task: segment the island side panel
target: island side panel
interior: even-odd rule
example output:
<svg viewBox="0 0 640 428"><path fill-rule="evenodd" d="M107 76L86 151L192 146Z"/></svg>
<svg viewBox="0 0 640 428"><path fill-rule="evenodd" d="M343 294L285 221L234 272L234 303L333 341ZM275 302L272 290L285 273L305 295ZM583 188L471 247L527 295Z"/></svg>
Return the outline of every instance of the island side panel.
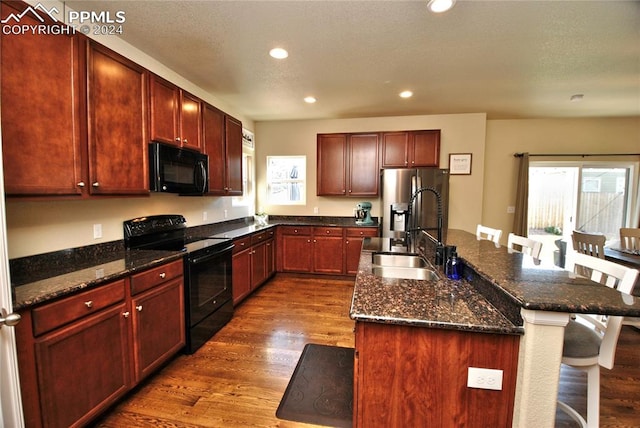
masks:
<svg viewBox="0 0 640 428"><path fill-rule="evenodd" d="M481 420L485 426L500 427L511 427L516 384L519 345L520 337L516 335L489 334L365 322L356 322L356 341L357 363L355 369L355 427L383 426L388 427L429 426L447 427L472 426ZM503 370L503 389L499 391L471 388L467 387L468 366Z"/></svg>

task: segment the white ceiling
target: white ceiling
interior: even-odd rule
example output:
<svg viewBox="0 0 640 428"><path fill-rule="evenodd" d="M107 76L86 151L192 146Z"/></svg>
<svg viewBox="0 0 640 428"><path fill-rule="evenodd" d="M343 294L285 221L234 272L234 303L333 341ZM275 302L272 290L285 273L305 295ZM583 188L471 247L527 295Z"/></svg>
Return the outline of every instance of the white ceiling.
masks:
<svg viewBox="0 0 640 428"><path fill-rule="evenodd" d="M296 1L118 1L65 1L74 10L125 11L124 39L256 121L486 112L489 119L571 117L640 116L640 1L521 1L459 0L451 11L438 15L428 13L425 0L347 1L300 0ZM276 45L289 50L289 58L277 62L267 52ZM408 88L415 93L411 99L400 99L398 93ZM319 100L311 106L302 101L307 94ZM573 94L585 94L582 102L570 102Z"/></svg>

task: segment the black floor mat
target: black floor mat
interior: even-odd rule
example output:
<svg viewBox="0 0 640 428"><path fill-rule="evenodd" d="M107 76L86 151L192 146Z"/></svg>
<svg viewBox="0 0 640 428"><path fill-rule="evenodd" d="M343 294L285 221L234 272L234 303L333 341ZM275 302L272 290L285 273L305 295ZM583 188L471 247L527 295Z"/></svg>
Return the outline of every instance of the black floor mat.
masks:
<svg viewBox="0 0 640 428"><path fill-rule="evenodd" d="M353 412L353 379L354 349L350 348L311 344L307 344L304 349L276 412L276 416L281 419L327 426L348 428L352 426Z"/></svg>

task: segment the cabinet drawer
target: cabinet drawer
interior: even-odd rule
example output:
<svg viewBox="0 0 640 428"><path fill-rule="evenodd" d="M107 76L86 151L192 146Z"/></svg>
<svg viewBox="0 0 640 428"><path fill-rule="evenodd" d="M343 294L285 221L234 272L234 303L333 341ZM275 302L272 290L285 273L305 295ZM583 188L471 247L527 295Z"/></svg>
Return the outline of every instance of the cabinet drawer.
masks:
<svg viewBox="0 0 640 428"><path fill-rule="evenodd" d="M144 291L168 280L183 275L183 264L182 260L178 260L134 275L131 278L131 294L134 295Z"/></svg>
<svg viewBox="0 0 640 428"><path fill-rule="evenodd" d="M125 299L125 278L107 285L101 286L46 305L41 307L34 308L32 312L34 336L38 336L66 324L98 311Z"/></svg>
<svg viewBox="0 0 640 428"><path fill-rule="evenodd" d="M339 227L314 227L313 234L314 232L314 236L318 237L323 236L335 236L342 237L343 232L343 228Z"/></svg>
<svg viewBox="0 0 640 428"><path fill-rule="evenodd" d="M255 233L251 235L251 244L253 245L263 241L267 239L267 237L268 237L266 232L262 232L258 233Z"/></svg>
<svg viewBox="0 0 640 428"><path fill-rule="evenodd" d="M251 238L252 237L249 236L238 239L236 239L232 242L234 242L233 254L235 254L244 250L250 247L251 245Z"/></svg>
<svg viewBox="0 0 640 428"><path fill-rule="evenodd" d="M346 228L346 236L349 237L376 237L378 234L378 229L376 228Z"/></svg>
<svg viewBox="0 0 640 428"><path fill-rule="evenodd" d="M312 227L303 227L285 226L287 227L282 227L281 232L284 235L311 235L312 231Z"/></svg>

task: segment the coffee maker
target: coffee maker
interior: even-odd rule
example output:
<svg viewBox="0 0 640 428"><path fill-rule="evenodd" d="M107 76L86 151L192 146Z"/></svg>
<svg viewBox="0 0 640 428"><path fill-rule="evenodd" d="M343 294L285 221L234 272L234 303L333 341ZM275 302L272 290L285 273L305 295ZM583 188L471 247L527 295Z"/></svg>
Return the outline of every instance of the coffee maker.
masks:
<svg viewBox="0 0 640 428"><path fill-rule="evenodd" d="M359 202L356 207L356 224L361 225L371 225L374 223L371 217L370 212L372 208L371 202Z"/></svg>

